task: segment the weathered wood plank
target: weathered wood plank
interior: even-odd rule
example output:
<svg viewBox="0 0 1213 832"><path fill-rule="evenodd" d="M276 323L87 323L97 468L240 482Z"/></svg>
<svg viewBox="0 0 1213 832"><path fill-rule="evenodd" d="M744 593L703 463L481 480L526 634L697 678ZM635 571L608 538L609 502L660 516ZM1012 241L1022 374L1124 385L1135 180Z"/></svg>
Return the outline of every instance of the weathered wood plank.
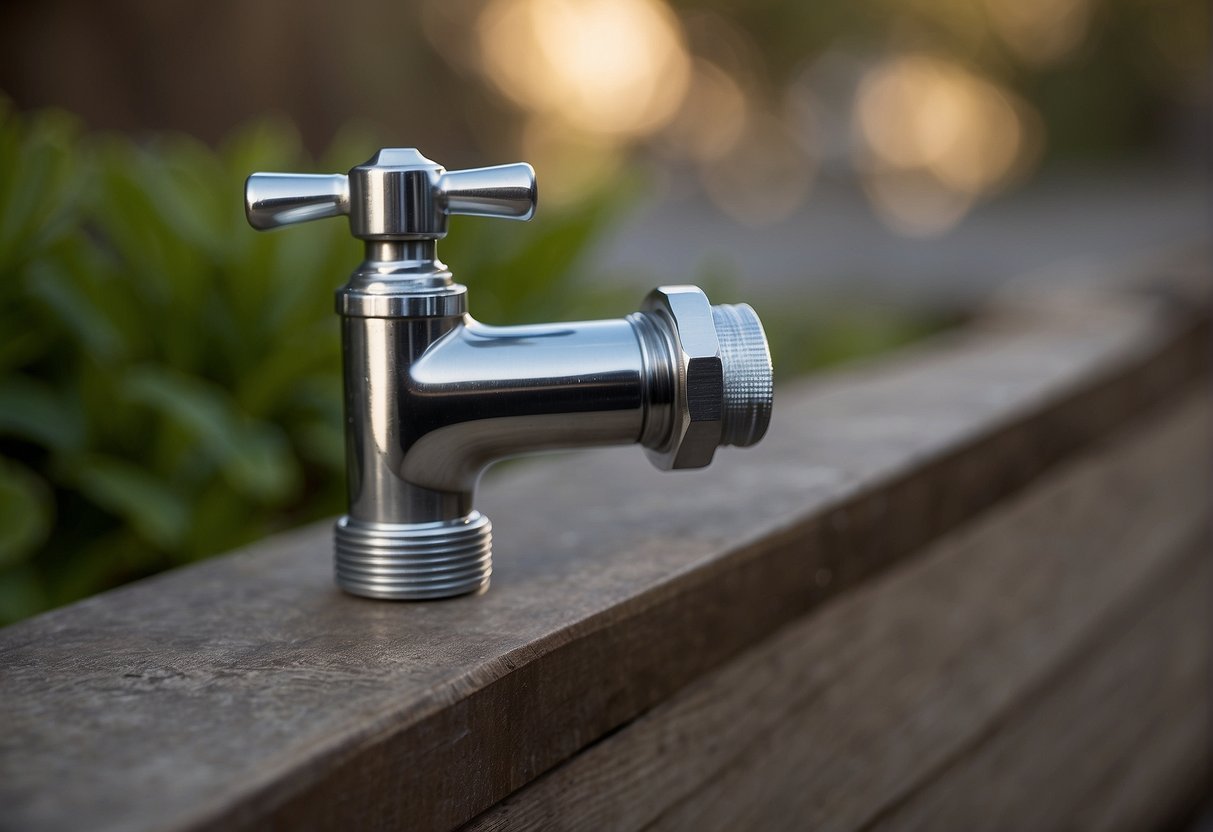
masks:
<svg viewBox="0 0 1213 832"><path fill-rule="evenodd" d="M888 364L781 391L774 426L765 443L738 455L724 452L713 470L674 477L650 471L640 453L612 450L508 471L485 486L482 503L497 527L494 587L486 596L434 604L384 604L342 596L331 585L328 528L311 529L260 547L133 585L0 632L0 811L4 822L31 828L73 828L86 816L92 829L350 825L444 829L468 819L816 605L898 562L1111 430L1174 398L1207 366L1205 311L1160 301L1091 296L1085 306L1023 313Z"/></svg>
<svg viewBox="0 0 1213 832"><path fill-rule="evenodd" d="M1024 702L1026 696L1079 658L1091 641L1120 643L1103 632L1126 608L1138 609L1144 588L1174 568L1207 528L1211 480L1208 396L1200 397L1048 476L1028 491L936 544L927 554L827 605L541 778L468 826L468 830L615 829L862 828L914 792L932 772L950 765ZM1191 736L1189 743L1140 772L1155 789L1171 763L1192 761L1193 744L1208 753L1208 693L1199 707L1213 634L1190 602L1181 610L1188 618L1152 646L1163 665L1175 660L1187 674L1179 685L1165 686L1166 674L1151 675L1163 699L1126 685L1126 700L1110 698L1099 715L1120 720L1120 740L1135 741L1156 723ZM1034 751L1080 770L1082 759L1074 744L1050 743L1033 733ZM978 797L1009 781L986 769L967 788ZM1103 672L1133 676L1148 668L1136 652L1124 652L1124 663ZM931 828L971 828L982 815L978 804L963 823L935 822ZM1049 802L1044 790L1034 797L1043 812L1078 808ZM1187 708L1168 712L1170 695ZM1196 581L1197 597L1211 587ZM949 781L939 778L944 798Z"/></svg>
<svg viewBox="0 0 1213 832"><path fill-rule="evenodd" d="M1129 605L1073 651L1072 661L1021 700L983 736L870 828L884 830L980 828L994 830L1067 828L1133 831L1163 827L1182 818L1207 797L1211 761L1210 710L1213 706L1210 672L1210 539L1203 535L1178 566L1144 587Z"/></svg>

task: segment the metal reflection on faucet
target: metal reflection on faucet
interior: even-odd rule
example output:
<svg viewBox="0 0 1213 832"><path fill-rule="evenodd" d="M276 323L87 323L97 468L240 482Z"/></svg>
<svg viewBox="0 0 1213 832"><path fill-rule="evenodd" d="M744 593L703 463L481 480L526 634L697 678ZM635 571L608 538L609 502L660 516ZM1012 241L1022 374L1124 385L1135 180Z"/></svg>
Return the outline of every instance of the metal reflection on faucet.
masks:
<svg viewBox="0 0 1213 832"><path fill-rule="evenodd" d="M701 289L689 286L662 287L651 293L640 310L624 319L501 327L482 324L468 316L466 291L436 257L436 240L445 235L450 213L529 220L535 205L534 173L527 164L448 173L413 149L386 149L348 173L348 192L329 176L315 177L316 188L309 192L302 175L252 174L246 187L246 211L254 228L266 229L336 213L349 213L352 234L366 241L366 258L337 293L337 310L342 316L349 512L336 525L336 580L345 591L369 597L413 600L457 596L487 588L491 573L491 523L473 507L476 484L489 464L509 456L550 449L640 443L661 469L707 466L719 444L751 445L765 434L772 404L771 363L760 321L750 306L711 306Z"/></svg>

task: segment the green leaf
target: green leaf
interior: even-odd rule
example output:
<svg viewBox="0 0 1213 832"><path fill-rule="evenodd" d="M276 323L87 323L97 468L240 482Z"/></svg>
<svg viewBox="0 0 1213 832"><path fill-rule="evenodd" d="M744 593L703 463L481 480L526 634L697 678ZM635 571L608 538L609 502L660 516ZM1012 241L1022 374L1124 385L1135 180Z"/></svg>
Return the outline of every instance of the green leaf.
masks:
<svg viewBox="0 0 1213 832"><path fill-rule="evenodd" d="M45 541L51 527L52 511L52 501L46 484L28 469L0 458L0 567L11 565L23 560Z"/></svg>
<svg viewBox="0 0 1213 832"><path fill-rule="evenodd" d="M197 378L151 366L132 371L124 384L129 400L147 405L169 419L197 441L201 450L220 466L232 486L250 496L266 500L279 500L292 492L299 482L297 466L282 432L276 426L252 420L241 412L223 389Z"/></svg>
<svg viewBox="0 0 1213 832"><path fill-rule="evenodd" d="M126 520L147 540L160 547L169 548L180 545L188 529L190 511L187 501L175 491L170 483L127 461L110 457L93 455L74 458L61 465L62 475L94 504Z"/></svg>
<svg viewBox="0 0 1213 832"><path fill-rule="evenodd" d="M26 564L0 572L0 627L35 614L47 606L47 600L39 575L32 565Z"/></svg>
<svg viewBox="0 0 1213 832"><path fill-rule="evenodd" d="M85 428L80 412L50 387L44 383L16 375L0 379L0 433L18 437L50 449L67 450L78 448L83 443Z"/></svg>
<svg viewBox="0 0 1213 832"><path fill-rule="evenodd" d="M31 320L27 310L14 310L0 310L0 332L9 333L0 340L0 374L14 371L35 360L44 353L54 337L45 327L39 327Z"/></svg>
<svg viewBox="0 0 1213 832"><path fill-rule="evenodd" d="M81 344L100 357L107 358L117 357L123 345L123 336L104 315L101 307L92 303L82 288L59 264L49 260L42 260L31 264L27 271L27 281L30 296L42 302L43 306L61 322L68 332L76 337Z"/></svg>
<svg viewBox="0 0 1213 832"><path fill-rule="evenodd" d="M297 429L300 452L304 457L331 471L338 472L344 471L346 450L343 432L338 421L327 422L315 421L301 423Z"/></svg>
<svg viewBox="0 0 1213 832"><path fill-rule="evenodd" d="M0 142L0 160L6 175L0 179L0 271L25 254L36 252L61 233L70 223L69 216L75 212L75 198L88 179L81 168L82 152L77 143L78 126L75 120L65 114L53 111L36 115L23 124L17 119L6 122L5 141Z"/></svg>
<svg viewBox="0 0 1213 832"><path fill-rule="evenodd" d="M268 413L275 404L282 401L290 390L301 380L323 373L332 373L340 368L340 333L335 316L326 316L326 320L315 323L288 336L271 352L257 360L249 360L246 374L239 384L239 399L250 412L258 414ZM340 385L332 388L332 397L340 397Z"/></svg>

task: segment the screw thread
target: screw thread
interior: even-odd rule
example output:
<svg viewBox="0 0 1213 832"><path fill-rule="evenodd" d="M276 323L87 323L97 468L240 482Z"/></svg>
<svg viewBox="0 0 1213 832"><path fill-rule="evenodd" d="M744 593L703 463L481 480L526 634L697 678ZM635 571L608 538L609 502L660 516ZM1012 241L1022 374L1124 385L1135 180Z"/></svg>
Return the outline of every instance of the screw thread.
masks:
<svg viewBox="0 0 1213 832"><path fill-rule="evenodd" d="M427 523L403 524L359 521L343 516L336 525L335 558L336 582L347 592L366 597L400 600L438 599L481 591L488 587L491 571L491 522L483 515L474 510L462 519Z"/></svg>
<svg viewBox="0 0 1213 832"><path fill-rule="evenodd" d="M767 431L773 403L773 373L770 355L762 325L755 311L748 304L712 306L713 319L721 351L724 385L721 445L749 446L759 441Z"/></svg>

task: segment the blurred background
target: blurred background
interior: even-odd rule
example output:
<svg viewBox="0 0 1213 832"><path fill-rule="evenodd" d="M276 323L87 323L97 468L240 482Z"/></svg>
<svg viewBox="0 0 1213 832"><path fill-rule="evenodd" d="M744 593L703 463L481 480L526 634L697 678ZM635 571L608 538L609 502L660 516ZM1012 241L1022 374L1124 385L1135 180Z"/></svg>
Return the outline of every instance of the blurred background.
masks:
<svg viewBox="0 0 1213 832"><path fill-rule="evenodd" d="M415 146L449 169L525 160L537 167L542 200L529 226L457 219L439 254L473 290L472 314L493 324L622 315L656 282L700 282L716 302L751 301L769 326L778 378L877 353L950 325L1008 278L1099 278L1101 267L1163 248L1208 242L1209 8L1202 0L863 0L809 3L768 0L451 0L255 3L164 0L10 0L0 8L0 624L341 510L343 493L338 334L331 293L361 256L340 221L266 235L253 233L242 219L242 179L253 170L344 171L383 146Z"/></svg>

